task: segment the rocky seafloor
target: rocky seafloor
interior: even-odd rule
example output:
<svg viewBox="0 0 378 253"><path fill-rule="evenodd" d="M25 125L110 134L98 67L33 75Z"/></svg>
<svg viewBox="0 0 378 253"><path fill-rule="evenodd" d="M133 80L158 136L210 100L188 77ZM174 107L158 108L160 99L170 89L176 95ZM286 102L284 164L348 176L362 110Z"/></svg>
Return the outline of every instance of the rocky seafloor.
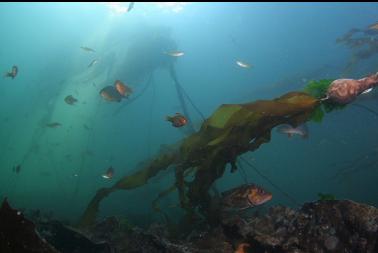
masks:
<svg viewBox="0 0 378 253"><path fill-rule="evenodd" d="M118 252L153 253L165 252L170 253L227 253L287 253L333 252L354 253L365 252L378 253L378 209L372 206L362 204L347 200L334 200L313 202L304 204L300 209L296 210L281 206L272 207L266 214L242 219L237 217L229 218L213 228L194 232L184 239L174 240L169 237L166 226L157 224L152 224L149 229L130 228L117 218L110 217L97 223L84 231L79 230L50 219L38 219L33 222L24 217L23 213L14 209L4 200L0 212L0 253L9 253L37 252L56 253L114 253Z"/></svg>

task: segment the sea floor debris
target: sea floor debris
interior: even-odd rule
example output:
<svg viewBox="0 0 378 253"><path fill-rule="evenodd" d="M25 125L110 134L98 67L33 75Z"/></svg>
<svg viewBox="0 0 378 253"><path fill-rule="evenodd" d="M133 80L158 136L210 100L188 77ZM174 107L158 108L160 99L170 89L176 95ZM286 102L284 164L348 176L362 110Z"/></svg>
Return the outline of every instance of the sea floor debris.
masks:
<svg viewBox="0 0 378 253"><path fill-rule="evenodd" d="M154 223L146 230L130 226L120 218L109 217L83 230L74 229L57 221L36 220L35 224L19 215L19 211L12 209L5 200L0 212L0 240L1 252L99 252L119 252L158 253L162 252L189 253L236 253L244 252L267 253L297 253L340 252L358 252L371 253L378 252L378 208L348 200L328 200L306 203L298 210L282 206L272 206L266 214L247 217L241 223L239 218L223 220L218 226L211 227L205 226L199 230L192 231L186 238L174 239L169 236L167 225ZM17 245L31 246L30 251L14 251L5 245ZM36 227L37 232L33 229L23 229L23 233L14 234L14 228L20 228L24 226L31 228ZM20 220L29 225L21 225Z"/></svg>

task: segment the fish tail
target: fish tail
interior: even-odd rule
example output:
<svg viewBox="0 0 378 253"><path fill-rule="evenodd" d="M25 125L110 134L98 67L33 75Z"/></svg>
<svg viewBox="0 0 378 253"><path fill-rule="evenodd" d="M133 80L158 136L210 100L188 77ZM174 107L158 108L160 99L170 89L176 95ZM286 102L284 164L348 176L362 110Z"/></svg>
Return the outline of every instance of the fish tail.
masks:
<svg viewBox="0 0 378 253"><path fill-rule="evenodd" d="M166 116L166 120L172 122L172 118L174 118L170 116Z"/></svg>
<svg viewBox="0 0 378 253"><path fill-rule="evenodd" d="M4 78L7 77L11 77L12 76L10 72L5 72L4 74Z"/></svg>

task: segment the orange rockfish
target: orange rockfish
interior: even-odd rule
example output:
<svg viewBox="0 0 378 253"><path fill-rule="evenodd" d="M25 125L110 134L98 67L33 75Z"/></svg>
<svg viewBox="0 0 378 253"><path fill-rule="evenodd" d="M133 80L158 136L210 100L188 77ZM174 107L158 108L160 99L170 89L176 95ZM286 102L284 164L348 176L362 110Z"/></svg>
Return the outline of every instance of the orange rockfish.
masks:
<svg viewBox="0 0 378 253"><path fill-rule="evenodd" d="M244 253L248 252L248 248L250 248L250 244L246 243L241 243L241 245L240 243L234 253Z"/></svg>
<svg viewBox="0 0 378 253"><path fill-rule="evenodd" d="M227 210L231 210L235 209L238 210L242 210L253 207L261 205L271 200L272 198L272 194L266 191L261 187L254 184L245 184L227 191L222 193L222 200L221 198L222 209Z"/></svg>
<svg viewBox="0 0 378 253"><path fill-rule="evenodd" d="M14 65L12 68L11 72L7 72L5 73L5 77L12 77L10 78L14 79L18 73L18 67Z"/></svg>
<svg viewBox="0 0 378 253"><path fill-rule="evenodd" d="M123 97L128 98L128 96L132 94L132 89L119 80L116 80L114 84L115 87L119 94Z"/></svg>
<svg viewBox="0 0 378 253"><path fill-rule="evenodd" d="M287 134L289 138L296 134L302 136L302 138L307 138L308 136L308 129L306 125L304 124L299 126L295 128L290 125L286 124L285 124L278 127L277 130L280 133Z"/></svg>
<svg viewBox="0 0 378 253"><path fill-rule="evenodd" d="M186 125L188 121L186 117L179 113L177 113L173 116L168 116L167 115L166 120L171 122L172 124L172 126L177 127L181 127Z"/></svg>
<svg viewBox="0 0 378 253"><path fill-rule="evenodd" d="M107 86L100 91L100 95L106 100L112 102L120 102L122 98L121 94L117 91L115 87L111 86Z"/></svg>

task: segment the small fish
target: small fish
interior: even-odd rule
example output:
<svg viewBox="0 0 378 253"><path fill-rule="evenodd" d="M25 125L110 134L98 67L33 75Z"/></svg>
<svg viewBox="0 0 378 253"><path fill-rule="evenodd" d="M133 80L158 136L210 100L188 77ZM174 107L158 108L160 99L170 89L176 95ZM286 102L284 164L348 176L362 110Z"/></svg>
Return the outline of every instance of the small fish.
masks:
<svg viewBox="0 0 378 253"><path fill-rule="evenodd" d="M168 116L167 115L166 120L172 123L172 126L177 127L181 127L185 126L188 122L187 118L181 114L179 113L177 113L173 116Z"/></svg>
<svg viewBox="0 0 378 253"><path fill-rule="evenodd" d="M91 67L98 63L98 59L94 59L88 66L89 69Z"/></svg>
<svg viewBox="0 0 378 253"><path fill-rule="evenodd" d="M290 125L286 124L285 124L278 127L277 130L280 133L287 134L289 138L296 134L302 136L302 138L307 138L309 133L308 134L308 129L306 125L304 124L295 128Z"/></svg>
<svg viewBox="0 0 378 253"><path fill-rule="evenodd" d="M119 80L116 80L114 84L115 87L119 94L123 97L128 98L132 93L133 92L131 88L124 84Z"/></svg>
<svg viewBox="0 0 378 253"><path fill-rule="evenodd" d="M369 26L369 29L376 30L378 30L378 22Z"/></svg>
<svg viewBox="0 0 378 253"><path fill-rule="evenodd" d="M102 175L103 178L108 179L112 179L114 175L114 169L111 167L109 167L106 172L106 173Z"/></svg>
<svg viewBox="0 0 378 253"><path fill-rule="evenodd" d="M64 100L67 104L72 105L78 101L78 100L71 95L67 95L69 96L66 96Z"/></svg>
<svg viewBox="0 0 378 253"><path fill-rule="evenodd" d="M16 174L20 174L19 173L21 169L21 165L16 165L18 166L13 167L13 172L15 172Z"/></svg>
<svg viewBox="0 0 378 253"><path fill-rule="evenodd" d="M107 101L112 102L120 102L123 97L121 95L117 90L115 87L111 86L107 86L100 91L100 95Z"/></svg>
<svg viewBox="0 0 378 253"><path fill-rule="evenodd" d="M166 54L173 57L179 57L184 55L184 52L180 51L172 51L170 52L165 52L165 54Z"/></svg>
<svg viewBox="0 0 378 253"><path fill-rule="evenodd" d="M223 209L233 209L242 210L250 208L264 204L272 199L272 194L266 191L261 187L254 184L245 184L227 191L222 193L222 197L221 202Z"/></svg>
<svg viewBox="0 0 378 253"><path fill-rule="evenodd" d="M71 176L76 177L78 177L78 175L79 174L75 173Z"/></svg>
<svg viewBox="0 0 378 253"><path fill-rule="evenodd" d="M83 126L87 131L88 129L88 131L92 129L85 124L83 124Z"/></svg>
<svg viewBox="0 0 378 253"><path fill-rule="evenodd" d="M251 65L249 64L238 60L237 62L236 60L236 64L241 67L244 68L251 68Z"/></svg>
<svg viewBox="0 0 378 253"><path fill-rule="evenodd" d="M134 5L134 2L130 2L129 6L128 7L127 12L129 12L133 9Z"/></svg>
<svg viewBox="0 0 378 253"><path fill-rule="evenodd" d="M18 72L18 67L14 65L13 67L12 65L12 70L10 72L6 72L4 76L5 77L11 77L13 79L17 76Z"/></svg>
<svg viewBox="0 0 378 253"><path fill-rule="evenodd" d="M57 122L54 122L46 124L46 126L52 128L56 128L60 126L61 126L61 124Z"/></svg>
<svg viewBox="0 0 378 253"><path fill-rule="evenodd" d="M88 47L82 46L80 48L85 51L90 52L97 52L93 49Z"/></svg>

